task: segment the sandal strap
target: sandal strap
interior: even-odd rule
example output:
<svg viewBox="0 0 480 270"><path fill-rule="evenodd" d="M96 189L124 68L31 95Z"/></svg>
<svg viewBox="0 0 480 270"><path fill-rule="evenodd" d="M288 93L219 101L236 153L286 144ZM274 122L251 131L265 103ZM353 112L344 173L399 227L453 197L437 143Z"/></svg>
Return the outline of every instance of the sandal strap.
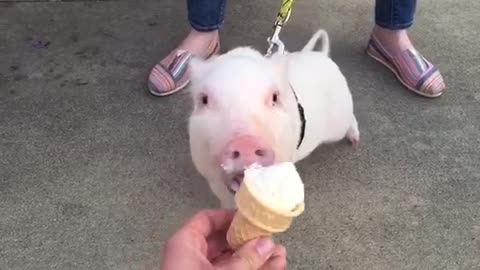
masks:
<svg viewBox="0 0 480 270"><path fill-rule="evenodd" d="M167 66L161 63L155 65L150 74L149 80L151 84L155 85L155 88L160 90L160 92L164 92L161 90L166 90L175 89L179 81L183 79L188 67L188 61L193 55L187 51L179 50Z"/></svg>
<svg viewBox="0 0 480 270"><path fill-rule="evenodd" d="M418 83L421 82L425 75L435 69L432 65L421 56L417 51L408 49L401 53L393 59L394 63L393 63L397 68L397 70L402 71L402 77L407 81L413 86L418 86Z"/></svg>
<svg viewBox="0 0 480 270"><path fill-rule="evenodd" d="M179 50L174 58L168 67L168 69L171 75L175 81L176 81L184 75L188 67L188 63L190 59L193 55L187 51L183 50Z"/></svg>
<svg viewBox="0 0 480 270"><path fill-rule="evenodd" d="M434 90L434 93L437 87L443 87L443 79L438 69L422 56L417 50L407 49L401 53L401 54L394 58L395 63L394 64L399 72L406 82L419 91L424 92L430 91Z"/></svg>
<svg viewBox="0 0 480 270"><path fill-rule="evenodd" d="M181 89L189 83L189 77L187 73L189 60L194 56L188 51L178 49L173 56L170 56L154 66L149 75L148 88L152 94L162 96L171 94ZM218 40L209 45L205 58L209 58L214 54L218 53L220 45Z"/></svg>
<svg viewBox="0 0 480 270"><path fill-rule="evenodd" d="M373 50L376 55L381 57L388 66L396 72L400 77L401 75L403 81L418 91L425 92L433 90L444 86L443 79L438 69L434 66L422 55L417 51L413 49L409 49L405 50L396 56L392 56L382 45L376 38L372 36L369 42L369 51Z"/></svg>

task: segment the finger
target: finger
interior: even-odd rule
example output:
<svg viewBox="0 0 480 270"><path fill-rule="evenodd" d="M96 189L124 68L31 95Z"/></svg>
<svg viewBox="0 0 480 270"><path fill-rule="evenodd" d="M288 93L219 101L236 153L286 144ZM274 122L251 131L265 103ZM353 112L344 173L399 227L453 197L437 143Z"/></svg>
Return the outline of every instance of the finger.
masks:
<svg viewBox="0 0 480 270"><path fill-rule="evenodd" d="M287 252L284 246L278 245L277 245L272 255L262 267L261 270L286 269L287 265Z"/></svg>
<svg viewBox="0 0 480 270"><path fill-rule="evenodd" d="M208 247L207 240L209 235L217 231L227 231L235 212L234 210L225 210L203 210L194 215L190 220L186 222L184 226L172 236L170 240L177 245L182 246L189 246L195 249L200 250L202 254L207 255L208 251Z"/></svg>
<svg viewBox="0 0 480 270"><path fill-rule="evenodd" d="M286 258L276 257L277 258L272 258L267 261L260 269L261 270L283 270L287 269L287 262Z"/></svg>
<svg viewBox="0 0 480 270"><path fill-rule="evenodd" d="M212 262L212 265L215 265L224 263L230 259L233 254L233 251L229 250L226 251L216 257L209 260L210 261Z"/></svg>
<svg viewBox="0 0 480 270"><path fill-rule="evenodd" d="M208 248L207 241L203 235L201 235L195 231L184 227L175 234L169 239L167 240L166 247L169 250L180 250L178 251L184 250L188 248L192 250L199 250L203 254L207 254Z"/></svg>
<svg viewBox="0 0 480 270"><path fill-rule="evenodd" d="M246 270L250 269L255 270L259 269L270 258L274 251L275 245L271 239L272 238L263 238L252 240L248 242L237 251L233 254L231 258L216 267L216 269L227 270L225 269L234 270Z"/></svg>
<svg viewBox="0 0 480 270"><path fill-rule="evenodd" d="M207 247L204 239L203 241L203 245L201 241L197 241L196 243L190 243L184 239L176 238L170 238L167 242L163 251L163 259L161 265L163 266L159 269L167 270L186 269L205 269L210 263L205 257ZM203 247L204 252L201 251Z"/></svg>
<svg viewBox="0 0 480 270"><path fill-rule="evenodd" d="M175 258L180 258L191 255L195 256L199 255L199 250L205 260L203 263L209 263L205 257L208 252L208 245L207 240L212 233L219 232L226 232L234 216L234 211L230 210L205 210L199 212L193 217L176 233L167 241L164 251L164 265L168 266L172 263L175 264L174 260L178 260ZM190 260L182 260L181 264L188 265L192 263ZM180 269L193 269L193 267L184 267Z"/></svg>
<svg viewBox="0 0 480 270"><path fill-rule="evenodd" d="M210 209L201 211L191 218L183 228L186 230L193 230L206 238L213 233L219 231L224 231L228 230L234 216L235 212L234 210L228 210L224 209L218 210L212 210Z"/></svg>
<svg viewBox="0 0 480 270"><path fill-rule="evenodd" d="M287 256L287 252L286 248L282 245L276 245L274 251L272 255L272 257L282 257L286 258Z"/></svg>
<svg viewBox="0 0 480 270"><path fill-rule="evenodd" d="M226 232L224 231L220 231L210 236L207 240L208 249L207 256L208 259L214 258L225 252L225 251L230 249L226 238Z"/></svg>

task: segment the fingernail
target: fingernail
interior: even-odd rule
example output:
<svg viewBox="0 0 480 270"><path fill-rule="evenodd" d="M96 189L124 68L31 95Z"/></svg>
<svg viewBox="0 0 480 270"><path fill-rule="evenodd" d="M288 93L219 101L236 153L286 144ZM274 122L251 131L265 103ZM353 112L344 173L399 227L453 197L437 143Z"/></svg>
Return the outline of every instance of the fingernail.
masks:
<svg viewBox="0 0 480 270"><path fill-rule="evenodd" d="M262 256L266 255L272 252L275 246L274 242L269 238L262 238L258 240L255 247L256 247L257 252Z"/></svg>

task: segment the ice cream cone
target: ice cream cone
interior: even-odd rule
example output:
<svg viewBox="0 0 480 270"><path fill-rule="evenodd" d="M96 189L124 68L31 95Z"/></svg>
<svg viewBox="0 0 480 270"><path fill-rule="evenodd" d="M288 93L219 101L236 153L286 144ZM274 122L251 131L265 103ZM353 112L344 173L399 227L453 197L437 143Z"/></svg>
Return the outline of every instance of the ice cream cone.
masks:
<svg viewBox="0 0 480 270"><path fill-rule="evenodd" d="M249 188L248 184L245 180L236 194L235 198L238 210L227 233L227 240L231 248L235 250L250 240L262 236L271 236L272 234L286 231L291 225L293 218L301 214L304 210L304 202L291 211L286 211L282 209L278 209L273 205L268 205L258 199L259 197L252 188Z"/></svg>

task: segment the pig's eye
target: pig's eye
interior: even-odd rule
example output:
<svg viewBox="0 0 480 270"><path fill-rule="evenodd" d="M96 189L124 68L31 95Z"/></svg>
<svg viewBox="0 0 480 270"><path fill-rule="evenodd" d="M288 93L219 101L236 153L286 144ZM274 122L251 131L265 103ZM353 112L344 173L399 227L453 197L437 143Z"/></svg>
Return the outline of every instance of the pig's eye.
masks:
<svg viewBox="0 0 480 270"><path fill-rule="evenodd" d="M205 106L208 105L209 100L207 95L203 94L200 98L201 104Z"/></svg>

